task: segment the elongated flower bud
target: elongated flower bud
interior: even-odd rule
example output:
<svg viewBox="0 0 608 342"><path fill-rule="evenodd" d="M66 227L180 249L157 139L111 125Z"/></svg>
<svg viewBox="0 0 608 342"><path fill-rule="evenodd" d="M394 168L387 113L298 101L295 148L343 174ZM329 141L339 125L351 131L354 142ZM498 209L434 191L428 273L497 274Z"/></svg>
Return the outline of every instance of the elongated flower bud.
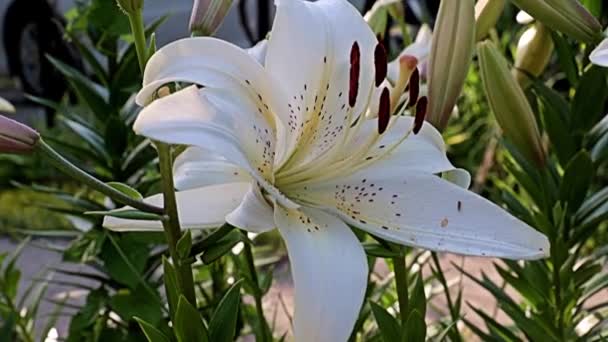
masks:
<svg viewBox="0 0 608 342"><path fill-rule="evenodd" d="M0 153L27 153L32 151L39 140L40 136L37 132L29 127L9 118L0 115Z"/></svg>
<svg viewBox="0 0 608 342"><path fill-rule="evenodd" d="M524 90L529 84L529 78L527 74L534 76L539 76L544 70L549 62L554 46L550 31L541 22L537 22L525 31L522 35L519 40L515 57L515 65L512 71L513 75Z"/></svg>
<svg viewBox="0 0 608 342"><path fill-rule="evenodd" d="M585 9L578 0L512 0L513 3L536 19L542 22L548 27L566 34L580 41L588 43L593 43L601 39L601 35L602 27L595 17Z"/></svg>
<svg viewBox="0 0 608 342"><path fill-rule="evenodd" d="M429 89L428 121L441 131L445 127L462 89L472 58L474 50L475 36L474 0L461 0L455 1L441 1L437 20L434 31L429 64L429 73L428 77Z"/></svg>
<svg viewBox="0 0 608 342"><path fill-rule="evenodd" d="M143 1L145 0L117 0L118 6L127 14L133 14L142 10L143 8Z"/></svg>
<svg viewBox="0 0 608 342"><path fill-rule="evenodd" d="M478 0L475 6L476 34L476 41L479 41L487 36L488 32L495 26L503 11L505 4L506 0Z"/></svg>
<svg viewBox="0 0 608 342"><path fill-rule="evenodd" d="M507 62L491 42L487 41L478 44L478 53L482 79L486 95L497 121L502 129L504 134L517 148L523 154L530 160L535 162L539 166L544 166L545 155L541 142L541 138L532 109L526 98L522 89L511 75Z"/></svg>
<svg viewBox="0 0 608 342"><path fill-rule="evenodd" d="M197 36L209 36L216 32L231 8L232 0L194 0L194 2L189 25L190 31Z"/></svg>

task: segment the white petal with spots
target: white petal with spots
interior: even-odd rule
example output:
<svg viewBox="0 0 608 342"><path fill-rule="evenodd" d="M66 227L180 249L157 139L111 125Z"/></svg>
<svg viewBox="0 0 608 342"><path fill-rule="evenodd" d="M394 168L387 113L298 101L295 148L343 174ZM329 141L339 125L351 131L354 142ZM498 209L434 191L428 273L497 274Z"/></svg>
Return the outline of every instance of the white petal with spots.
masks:
<svg viewBox="0 0 608 342"><path fill-rule="evenodd" d="M299 191L302 200L334 211L349 223L385 239L399 243L439 251L446 251L468 255L491 256L513 259L535 259L545 257L549 251L549 243L546 237L529 226L487 200L458 186L433 175L414 172L406 172L397 177L386 178L384 174L371 170L364 170L356 174L319 185L310 185Z"/></svg>

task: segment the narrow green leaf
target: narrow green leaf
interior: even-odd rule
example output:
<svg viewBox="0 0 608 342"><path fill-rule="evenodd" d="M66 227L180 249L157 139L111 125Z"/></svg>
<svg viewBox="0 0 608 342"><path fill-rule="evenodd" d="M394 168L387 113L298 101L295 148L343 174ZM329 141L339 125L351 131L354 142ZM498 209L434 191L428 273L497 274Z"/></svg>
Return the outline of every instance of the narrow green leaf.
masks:
<svg viewBox="0 0 608 342"><path fill-rule="evenodd" d="M401 256L401 253L389 249L377 243L371 242L366 242L362 244L366 253L366 254L371 256L383 258L392 258Z"/></svg>
<svg viewBox="0 0 608 342"><path fill-rule="evenodd" d="M578 83L578 68L576 64L576 61L573 47L568 44L568 40L562 35L556 32L557 31L552 31L552 37L557 54L559 63L561 65L561 69L565 72L569 82L575 87Z"/></svg>
<svg viewBox="0 0 608 342"><path fill-rule="evenodd" d="M198 311L184 296L180 296L178 302L177 309L173 325L175 334L177 338L178 342L208 342L209 340L207 329L204 324Z"/></svg>
<svg viewBox="0 0 608 342"><path fill-rule="evenodd" d="M209 335L210 341L217 342L233 342L236 335L236 329L241 299L240 291L241 289L242 280L239 280L228 290L218 305L211 318L209 325Z"/></svg>
<svg viewBox="0 0 608 342"><path fill-rule="evenodd" d="M173 266L165 256L162 257L163 270L164 274L163 278L165 286L166 293L171 315L173 316L175 313L177 308L178 298L179 288L178 290L177 276L176 272Z"/></svg>
<svg viewBox="0 0 608 342"><path fill-rule="evenodd" d="M370 306L375 319L377 323L384 342L401 341L401 328L399 322L389 313L381 306L376 303L370 302Z"/></svg>
<svg viewBox="0 0 608 342"><path fill-rule="evenodd" d="M239 231L233 230L220 240L206 250L200 259L206 264L210 264L212 263L227 253L230 252L233 247L242 240L241 234Z"/></svg>
<svg viewBox="0 0 608 342"><path fill-rule="evenodd" d="M133 317L138 323L141 329L147 338L148 342L170 342L170 339L152 325L146 322L138 317Z"/></svg>
<svg viewBox="0 0 608 342"><path fill-rule="evenodd" d="M137 200L143 200L143 196L135 189L123 183L117 182L108 182L106 184L117 190L130 197Z"/></svg>
<svg viewBox="0 0 608 342"><path fill-rule="evenodd" d="M423 316L417 310L413 310L408 317L402 338L402 341L407 342L425 342L426 336L426 324Z"/></svg>
<svg viewBox="0 0 608 342"><path fill-rule="evenodd" d="M72 67L50 56L46 56L49 60L67 79L70 85L81 101L89 107L99 121L104 122L107 117L113 113L112 107L108 104L97 90L98 86L79 71Z"/></svg>
<svg viewBox="0 0 608 342"><path fill-rule="evenodd" d="M563 203L567 203L570 212L576 212L583 202L594 175L594 167L589 153L585 151L581 151L572 158L566 167L560 189L560 199Z"/></svg>
<svg viewBox="0 0 608 342"><path fill-rule="evenodd" d="M188 258L190 256L190 252L192 247L192 236L190 230L186 230L182 235L178 241L176 247L178 257L183 260Z"/></svg>
<svg viewBox="0 0 608 342"><path fill-rule="evenodd" d="M93 211L85 212L86 215L97 216L107 216L125 219L136 220L162 221L163 217L157 214L147 213L137 210L121 209L116 210L108 211Z"/></svg>
<svg viewBox="0 0 608 342"><path fill-rule="evenodd" d="M571 127L574 132L584 132L596 124L601 119L604 114L604 107L605 103L608 98L608 86L606 76L606 72L604 68L597 66L593 66L586 70L579 82L572 104L572 114Z"/></svg>
<svg viewBox="0 0 608 342"><path fill-rule="evenodd" d="M424 289L424 281L421 273L417 277L415 284L414 289L411 295L410 302L410 310L415 310L419 312L422 317L425 317L426 313L426 304L427 302Z"/></svg>

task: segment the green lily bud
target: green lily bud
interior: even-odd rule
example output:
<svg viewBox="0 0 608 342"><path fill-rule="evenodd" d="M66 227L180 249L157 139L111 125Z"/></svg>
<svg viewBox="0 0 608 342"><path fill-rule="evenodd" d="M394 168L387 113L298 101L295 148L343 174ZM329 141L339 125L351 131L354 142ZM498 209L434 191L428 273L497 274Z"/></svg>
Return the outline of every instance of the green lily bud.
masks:
<svg viewBox="0 0 608 342"><path fill-rule="evenodd" d="M446 127L448 120L462 89L472 58L474 50L475 37L474 0L461 0L457 1L441 1L437 21L434 30L429 65L428 83L429 88L428 121L440 130Z"/></svg>
<svg viewBox="0 0 608 342"><path fill-rule="evenodd" d="M479 41L486 37L489 31L495 26L503 11L505 4L506 0L478 0L475 6L476 34L476 41Z"/></svg>
<svg viewBox="0 0 608 342"><path fill-rule="evenodd" d="M209 36L216 32L231 8L232 0L195 0L194 3L189 25L190 31L196 36Z"/></svg>
<svg viewBox="0 0 608 342"><path fill-rule="evenodd" d="M16 121L0 115L0 153L28 153L33 151L41 136L36 131L31 128Z"/></svg>
<svg viewBox="0 0 608 342"><path fill-rule="evenodd" d="M543 166L545 161L545 155L542 145L540 135L531 106L528 102L522 89L517 83L511 74L506 60L491 42L485 41L478 44L478 54L482 80L487 98L497 121L502 129L504 134L526 158L534 162L539 166Z"/></svg>
<svg viewBox="0 0 608 342"><path fill-rule="evenodd" d="M554 45L550 30L540 22L536 22L533 26L529 27L522 35L519 40L515 57L515 66L512 72L514 77L524 90L530 83L528 75L539 76L544 70L548 64L554 48Z"/></svg>
<svg viewBox="0 0 608 342"><path fill-rule="evenodd" d="M118 6L127 14L133 14L142 10L143 8L143 1L145 0L117 0Z"/></svg>
<svg viewBox="0 0 608 342"><path fill-rule="evenodd" d="M513 3L536 19L542 22L550 28L564 33L580 41L588 43L593 43L601 39L602 27L595 17L590 13L586 9L578 0L512 0Z"/></svg>

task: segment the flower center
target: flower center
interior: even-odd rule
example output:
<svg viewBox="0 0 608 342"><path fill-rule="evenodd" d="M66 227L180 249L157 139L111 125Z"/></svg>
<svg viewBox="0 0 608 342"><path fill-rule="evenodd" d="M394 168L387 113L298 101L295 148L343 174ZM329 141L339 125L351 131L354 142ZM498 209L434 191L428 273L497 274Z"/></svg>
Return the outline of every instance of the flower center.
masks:
<svg viewBox="0 0 608 342"><path fill-rule="evenodd" d="M348 85L348 100L349 110L346 114L345 121L351 124L345 126L340 138L334 140L334 146L308 164L288 167L277 171L274 184L287 193L290 187L348 175L381 159L395 150L412 132L416 134L421 129L426 111L427 103L426 97L419 97L419 73L415 66L416 60L406 57L406 65L412 69L405 72L406 79L392 89L400 94L391 94L390 85L384 86L387 72L387 61L385 48L382 44L378 43L374 51L375 87L371 88L370 95L375 89L379 96L377 108L370 108L371 95L361 100L359 94L360 90L361 54L359 46L356 41L352 46L350 54L350 65ZM391 130L395 123L408 110L416 114L415 125L405 132L397 133ZM368 108L377 112L377 130L362 129L367 121L365 117ZM401 135L397 140L383 146L382 139L388 132L392 135ZM354 117L353 109L359 100L366 101L362 111ZM317 130L320 121L306 123L313 130ZM406 102L401 98L405 89L409 84L409 91ZM307 146L298 146L304 150L308 148Z"/></svg>

